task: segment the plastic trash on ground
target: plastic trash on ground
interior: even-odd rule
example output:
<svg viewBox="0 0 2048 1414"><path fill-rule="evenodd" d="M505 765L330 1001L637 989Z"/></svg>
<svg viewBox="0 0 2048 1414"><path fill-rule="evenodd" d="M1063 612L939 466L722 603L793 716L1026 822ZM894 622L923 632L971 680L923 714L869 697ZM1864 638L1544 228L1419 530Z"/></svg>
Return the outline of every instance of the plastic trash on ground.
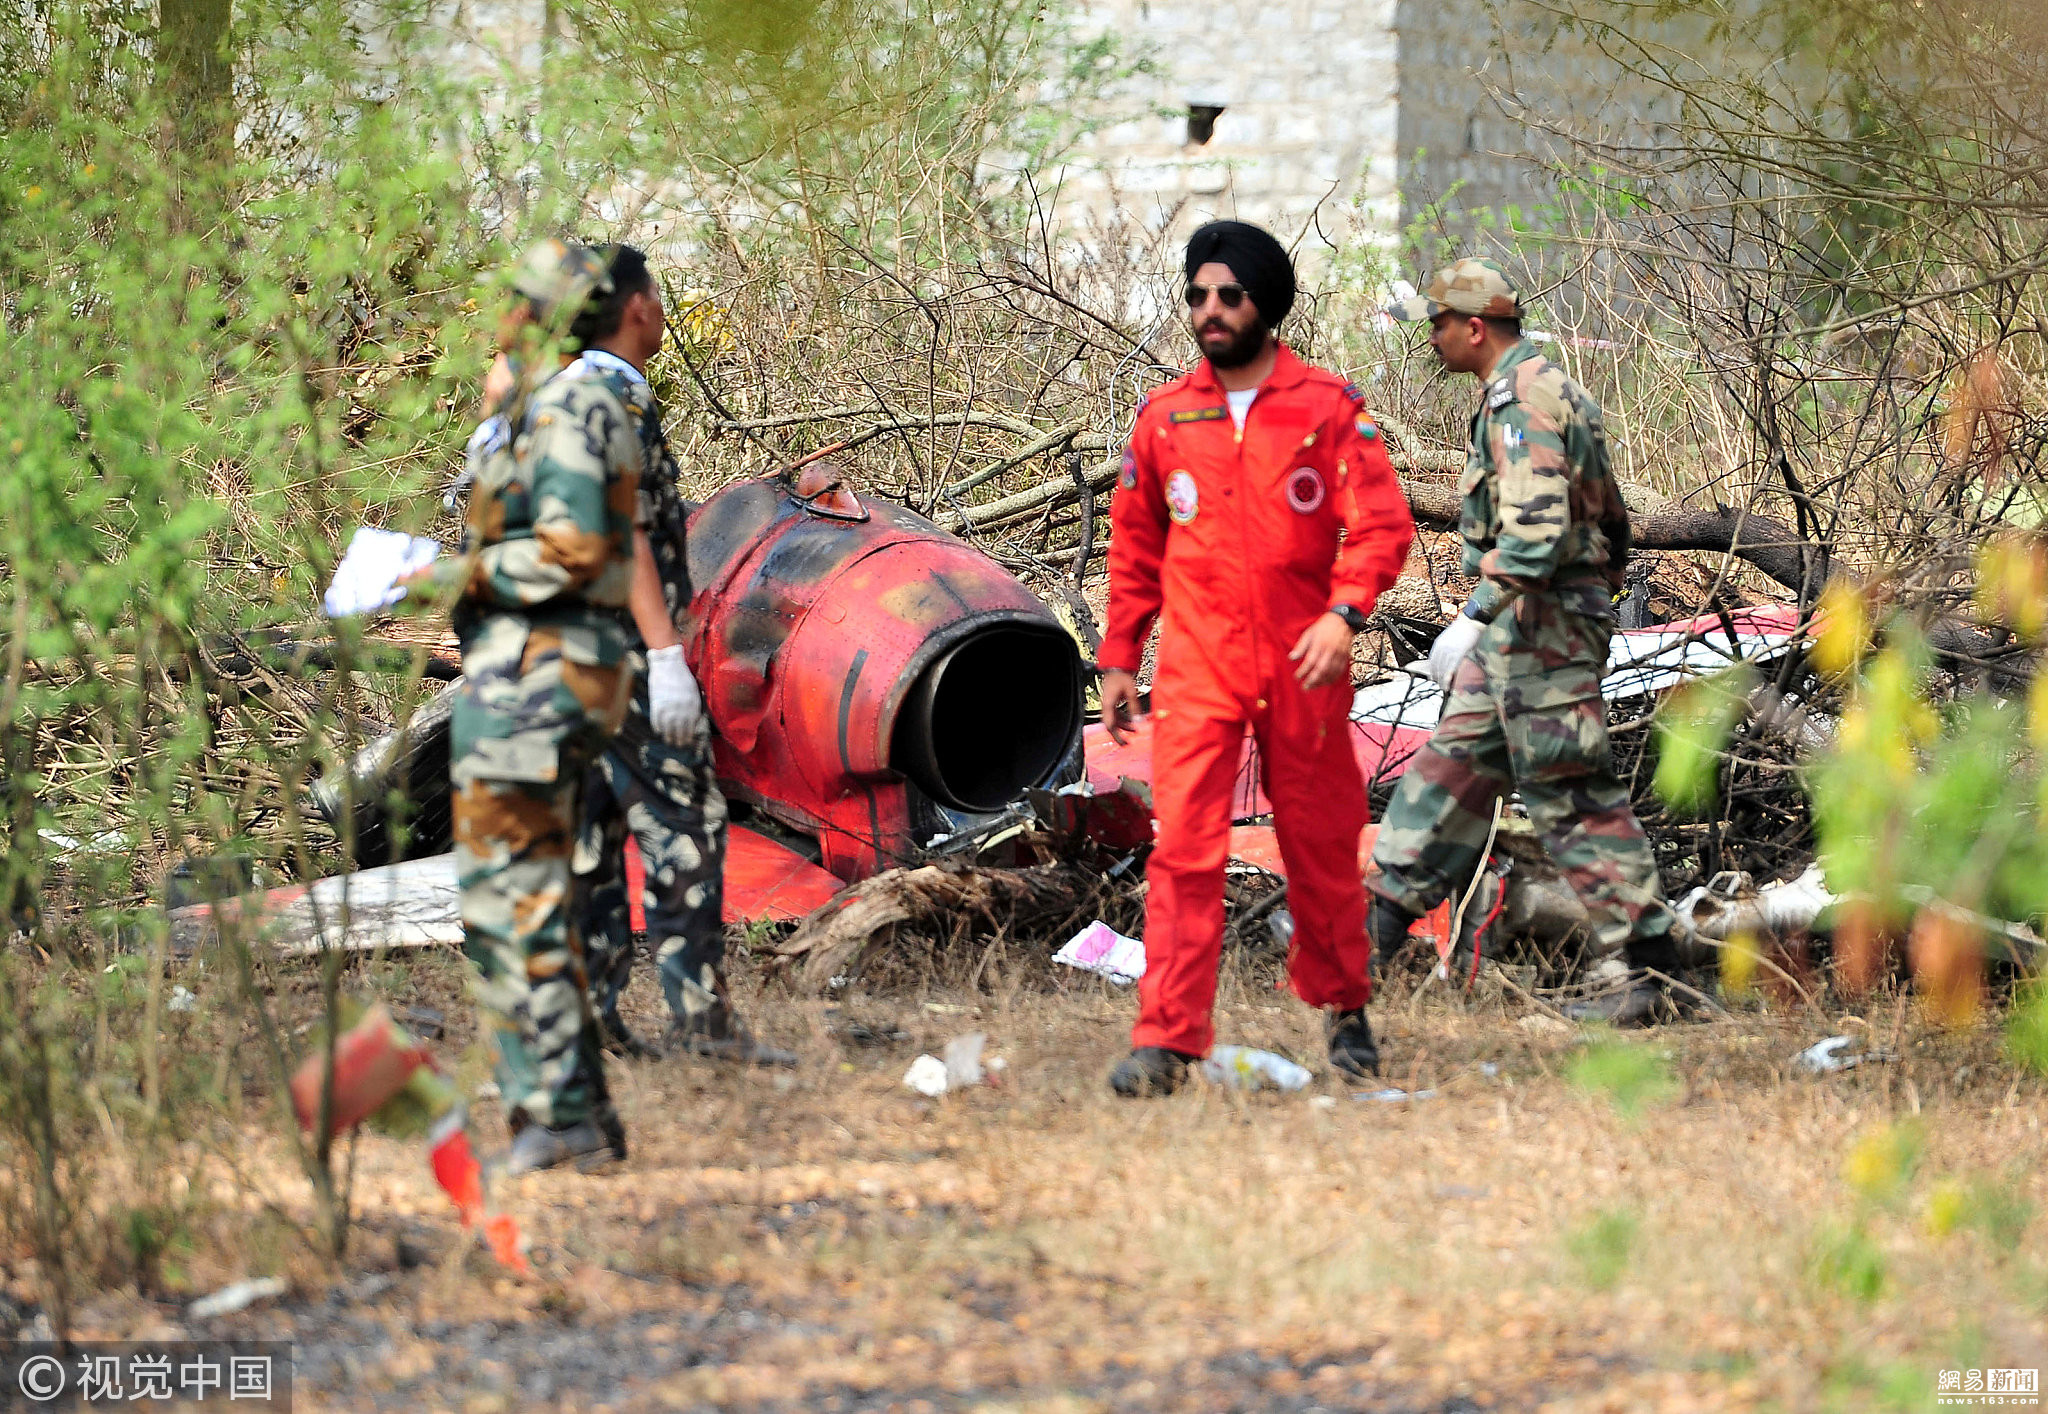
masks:
<svg viewBox="0 0 2048 1414"><path fill-rule="evenodd" d="M903 1085L929 1098L937 1098L952 1091L983 1085L997 1085L1007 1066L1001 1056L985 1056L987 1038L984 1032L973 1032L953 1039L946 1044L941 1058L926 1054L919 1055L905 1073Z"/></svg>
<svg viewBox="0 0 2048 1414"><path fill-rule="evenodd" d="M950 1087L950 1080L946 1063L937 1057L927 1054L921 1054L911 1064L905 1074L903 1082L905 1086L929 1098L936 1098L945 1094Z"/></svg>
<svg viewBox="0 0 2048 1414"><path fill-rule="evenodd" d="M1067 942L1053 957L1053 961L1108 977L1117 983L1128 984L1141 978L1146 967L1143 942L1118 933L1098 919Z"/></svg>
<svg viewBox="0 0 2048 1414"><path fill-rule="evenodd" d="M985 1033L975 1032L950 1040L944 1048L942 1057L949 1089L958 1089L982 1084L986 1078L982 1057L987 1038Z"/></svg>
<svg viewBox="0 0 2048 1414"><path fill-rule="evenodd" d="M1270 1051L1234 1045L1214 1046L1200 1066L1200 1072L1205 1079L1214 1083L1241 1090L1271 1089L1290 1092L1304 1089L1312 1079L1311 1071Z"/></svg>

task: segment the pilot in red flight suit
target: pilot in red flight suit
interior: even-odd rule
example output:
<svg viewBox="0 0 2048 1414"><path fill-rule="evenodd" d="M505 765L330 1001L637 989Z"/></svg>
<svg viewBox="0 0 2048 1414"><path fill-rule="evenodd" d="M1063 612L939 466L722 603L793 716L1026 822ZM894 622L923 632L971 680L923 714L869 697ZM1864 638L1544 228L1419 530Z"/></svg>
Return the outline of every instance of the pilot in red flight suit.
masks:
<svg viewBox="0 0 2048 1414"><path fill-rule="evenodd" d="M1138 413L1113 505L1108 630L1102 649L1102 720L1119 742L1137 694L1134 674L1155 618L1162 624L1153 689L1153 796L1158 835L1148 868L1146 959L1132 1053L1112 1070L1110 1085L1123 1096L1170 1093L1209 1046L1224 919L1223 885L1234 784L1247 728L1254 733L1288 877L1296 930L1288 969L1297 995L1329 1013L1330 1063L1353 1077L1377 1071L1378 1055L1364 1012L1371 986L1358 846L1368 807L1348 727L1351 637L1404 562L1414 529L1381 435L1355 385L1302 361L1273 335L1297 293L1291 260L1267 231L1225 220L1195 231L1185 255L1191 330L1206 357L1187 374L1153 392Z"/></svg>

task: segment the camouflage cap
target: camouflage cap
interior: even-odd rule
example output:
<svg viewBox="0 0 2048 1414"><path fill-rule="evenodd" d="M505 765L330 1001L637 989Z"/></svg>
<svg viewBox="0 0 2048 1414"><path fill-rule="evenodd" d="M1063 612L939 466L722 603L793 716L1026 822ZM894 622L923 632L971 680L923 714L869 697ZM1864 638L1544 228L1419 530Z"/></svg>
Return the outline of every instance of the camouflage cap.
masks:
<svg viewBox="0 0 2048 1414"><path fill-rule="evenodd" d="M1490 260L1468 256L1437 272L1423 294L1389 304L1385 311L1397 320L1424 320L1446 311L1491 318L1520 319L1524 313L1518 290L1502 269Z"/></svg>
<svg viewBox="0 0 2048 1414"><path fill-rule="evenodd" d="M514 266L510 281L514 290L532 303L536 315L545 321L566 308L572 315L594 294L609 294L614 286L602 253L558 238L546 238L529 249Z"/></svg>

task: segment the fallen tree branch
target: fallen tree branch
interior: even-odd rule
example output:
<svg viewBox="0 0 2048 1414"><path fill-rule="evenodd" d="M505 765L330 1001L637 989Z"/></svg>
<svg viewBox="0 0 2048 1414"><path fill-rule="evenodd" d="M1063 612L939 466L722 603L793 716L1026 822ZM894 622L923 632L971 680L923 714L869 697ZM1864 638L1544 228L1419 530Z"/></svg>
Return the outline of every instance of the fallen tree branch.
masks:
<svg viewBox="0 0 2048 1414"><path fill-rule="evenodd" d="M833 977L844 975L871 941L901 924L950 922L962 915L981 915L1014 924L1080 909L1087 900L1087 885L1070 867L1052 865L1021 869L980 869L941 864L890 870L857 883L804 920L774 952L789 963L801 963L803 985L811 991L824 992Z"/></svg>

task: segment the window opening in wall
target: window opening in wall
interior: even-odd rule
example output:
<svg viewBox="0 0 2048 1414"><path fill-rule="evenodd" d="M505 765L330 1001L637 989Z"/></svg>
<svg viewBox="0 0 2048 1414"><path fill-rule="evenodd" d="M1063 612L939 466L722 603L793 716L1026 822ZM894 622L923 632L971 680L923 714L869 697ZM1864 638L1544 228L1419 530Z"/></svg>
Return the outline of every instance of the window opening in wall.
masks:
<svg viewBox="0 0 2048 1414"><path fill-rule="evenodd" d="M1190 104L1187 111L1187 144L1192 145L1206 145L1213 138L1216 121L1224 111L1223 105Z"/></svg>

